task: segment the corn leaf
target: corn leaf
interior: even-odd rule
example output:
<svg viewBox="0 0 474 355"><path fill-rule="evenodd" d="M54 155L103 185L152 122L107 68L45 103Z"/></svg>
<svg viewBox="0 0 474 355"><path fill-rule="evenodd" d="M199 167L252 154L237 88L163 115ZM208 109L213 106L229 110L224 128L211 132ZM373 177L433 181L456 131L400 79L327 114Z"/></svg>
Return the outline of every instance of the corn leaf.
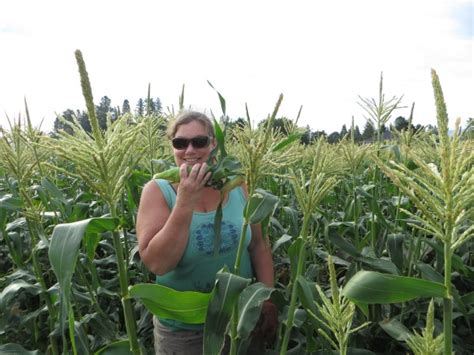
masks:
<svg viewBox="0 0 474 355"><path fill-rule="evenodd" d="M220 354L224 343L224 338L233 310L234 306L237 301L240 294L245 287L247 287L251 280L230 273L225 266L216 276L216 283L211 293L211 297L208 308L204 330L204 354L215 355Z"/></svg>
<svg viewBox="0 0 474 355"><path fill-rule="evenodd" d="M72 279L76 264L82 239L86 233L100 233L106 231L113 231L119 224L119 220L115 218L93 218L72 223L62 224L56 225L53 231L48 255L54 272L58 280L60 287L60 310L59 325L61 334L64 334L64 328L68 312L71 305L70 294Z"/></svg>
<svg viewBox="0 0 474 355"><path fill-rule="evenodd" d="M210 86L215 90L218 95L222 111L224 117L226 114L226 104L225 100L221 94L217 91L211 83L210 81L207 81Z"/></svg>
<svg viewBox="0 0 474 355"><path fill-rule="evenodd" d="M137 284L129 288L129 292L130 296L141 301L151 313L161 318L177 320L185 323L196 324L204 324L211 293L205 293L190 291L179 291L157 284Z"/></svg>
<svg viewBox="0 0 474 355"><path fill-rule="evenodd" d="M370 271L360 271L349 280L344 288L342 294L349 299L371 304L387 304L408 301L420 297L439 297L441 298L445 296L446 289L444 285L439 283L416 278L391 275Z"/></svg>
<svg viewBox="0 0 474 355"><path fill-rule="evenodd" d="M128 355L132 354L128 340L121 340L114 342L102 348L95 353L95 355Z"/></svg>
<svg viewBox="0 0 474 355"><path fill-rule="evenodd" d="M246 216L250 224L261 223L266 217L272 214L279 200L279 198L266 191L262 189L256 189L256 191L250 198L247 202L248 206L245 211L246 211Z"/></svg>
<svg viewBox="0 0 474 355"><path fill-rule="evenodd" d="M263 283L258 282L250 285L243 290L239 298L239 318L237 328L237 332L241 340L246 340L254 328L259 318L263 303L265 300L269 299L272 293L276 289L265 286Z"/></svg>
<svg viewBox="0 0 474 355"><path fill-rule="evenodd" d="M4 209L14 211L18 210L22 208L22 201L21 199L10 194L7 194L0 197L0 209Z"/></svg>
<svg viewBox="0 0 474 355"><path fill-rule="evenodd" d="M223 132L219 124L215 118L214 119L214 129L217 142L220 153L220 157L223 158L227 156L227 154L225 148L225 137Z"/></svg>
<svg viewBox="0 0 474 355"><path fill-rule="evenodd" d="M388 334L393 338L398 341L407 341L407 340L412 334L401 322L395 319L389 319L391 320L386 320L379 322L380 327Z"/></svg>
<svg viewBox="0 0 474 355"><path fill-rule="evenodd" d="M294 133L289 134L285 139L284 139L272 148L272 152L276 152L284 148L295 141L299 140L301 138L302 134L298 132Z"/></svg>
<svg viewBox="0 0 474 355"><path fill-rule="evenodd" d="M390 257L391 261L397 266L398 270L403 271L403 244L405 235L401 233L397 234L389 234L387 240L387 247Z"/></svg>
<svg viewBox="0 0 474 355"><path fill-rule="evenodd" d="M8 343L6 344L0 345L0 354L5 354L26 355L33 355L40 354L38 350L33 351L29 351L23 348L21 345L12 343Z"/></svg>

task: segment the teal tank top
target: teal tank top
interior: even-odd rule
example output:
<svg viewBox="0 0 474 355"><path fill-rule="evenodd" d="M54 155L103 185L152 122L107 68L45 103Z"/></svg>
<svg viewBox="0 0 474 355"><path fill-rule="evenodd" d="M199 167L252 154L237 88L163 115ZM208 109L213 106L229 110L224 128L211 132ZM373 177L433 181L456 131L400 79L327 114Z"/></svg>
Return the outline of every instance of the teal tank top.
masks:
<svg viewBox="0 0 474 355"><path fill-rule="evenodd" d="M207 293L211 291L214 285L217 272L225 265L231 270L235 262L243 221L243 211L246 203L246 199L241 187L232 189L223 208L223 215L221 227L221 241L219 254L214 256L214 223L215 211L209 212L194 212L190 226L188 242L184 253L176 268L162 276L156 276L156 283L181 291L195 291ZM240 275L247 278L253 278L253 272L248 248L251 238L251 229L247 228L241 262ZM162 192L170 210L176 205L176 193L168 181L157 178L156 182ZM161 323L173 330L184 329L202 329L204 324L189 324L167 319L160 319Z"/></svg>

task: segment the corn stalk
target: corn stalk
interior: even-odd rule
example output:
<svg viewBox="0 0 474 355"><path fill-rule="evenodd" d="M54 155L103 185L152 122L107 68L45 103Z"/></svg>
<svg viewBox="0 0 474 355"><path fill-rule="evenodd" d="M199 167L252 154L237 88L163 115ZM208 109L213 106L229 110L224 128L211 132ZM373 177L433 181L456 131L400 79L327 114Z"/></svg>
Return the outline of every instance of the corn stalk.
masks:
<svg viewBox="0 0 474 355"><path fill-rule="evenodd" d="M60 139L50 139L47 144L61 158L74 164L75 171L67 171L58 167L54 167L66 174L80 178L97 194L106 202L112 217L118 217L118 208L124 189L124 185L131 172L131 168L136 165L140 156L136 151L137 138L141 128L141 124L129 125L125 116L117 119L113 124L109 119L108 128L104 133L100 130L95 111L90 83L81 52L79 50L75 52L81 78L82 89L86 104L92 129L92 136L85 132L76 119L73 123L65 122L72 128L73 136L63 131L59 133ZM135 354L140 353L137 337L132 301L128 292L128 275L124 257L124 250L119 231L115 230L113 234L113 241L116 254L125 323L131 351Z"/></svg>
<svg viewBox="0 0 474 355"><path fill-rule="evenodd" d="M329 154L328 150L324 149L325 145L323 140L319 140L315 147L310 175L307 177L301 169L297 172L292 172L290 179L299 206L303 214L303 222L299 237L302 241L298 254L298 261L296 271L292 277L290 286L291 290L290 303L285 327L285 331L280 350L281 355L286 354L294 321L294 317L298 298L296 281L299 276L303 274L306 258L306 246L308 239L308 234L309 226L314 210L318 206L321 201L337 183L336 178L330 174L339 164L334 154Z"/></svg>
<svg viewBox="0 0 474 355"><path fill-rule="evenodd" d="M37 246L40 237L38 231L42 226L39 206L35 204L28 188L37 170L40 166L40 156L36 148L29 139L33 137L38 140L41 138L38 132L34 131L29 122L28 131L23 131L20 119L17 123L10 124L11 132L7 132L0 128L0 163L10 175L14 177L17 181L17 185L18 193L23 205L22 213L25 218L32 246L31 259L36 280L40 285L42 290L41 296L47 307L49 315L48 321L50 329L50 343L52 354L59 354L57 343L53 333L55 329L55 323L57 316L57 311L48 291L48 286L44 278L37 254ZM16 261L19 267L23 266L23 261L20 255L16 255L15 251L11 250L12 255ZM5 238L8 238L5 232Z"/></svg>
<svg viewBox="0 0 474 355"><path fill-rule="evenodd" d="M281 94L273 112L264 126L256 130L252 130L250 123L250 118L248 118L248 124L243 127L238 127L235 132L235 136L237 140L237 155L242 165L242 171L244 174L248 192L249 200L254 194L258 185L265 176L274 175L276 171L285 167L295 162L298 158L296 145L292 143L296 140L291 137L286 138L271 128L273 124L283 97ZM245 236L250 223L249 203L247 203L244 212L244 219L236 258L233 271L237 276L240 272L240 266L241 258L244 248ZM238 314L237 303L232 314L231 327L231 345L230 354L237 354L237 332Z"/></svg>
<svg viewBox="0 0 474 355"><path fill-rule="evenodd" d="M474 200L474 148L472 140L461 140L459 128L460 119L456 121L454 133L451 137L448 133L448 117L445 102L437 73L432 69L432 80L436 105L439 134L439 142L434 142L439 160L438 166L435 162L423 160L411 151L407 150L408 157L419 167L415 170L410 170L407 166L393 161L385 162L374 155L373 158L379 167L412 202L417 208L419 213L403 210L408 215L415 221L412 225L426 233L435 237L444 244L444 285L446 289L443 305L444 355L452 354L452 319L453 297L451 280L452 262L453 254L455 250L474 236L474 227L472 223L474 212L472 201Z"/></svg>

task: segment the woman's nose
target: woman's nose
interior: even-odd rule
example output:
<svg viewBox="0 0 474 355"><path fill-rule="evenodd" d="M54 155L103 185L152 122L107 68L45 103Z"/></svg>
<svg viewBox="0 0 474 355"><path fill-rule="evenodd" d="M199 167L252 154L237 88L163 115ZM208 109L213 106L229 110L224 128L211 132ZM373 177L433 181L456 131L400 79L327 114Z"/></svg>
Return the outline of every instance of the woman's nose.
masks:
<svg viewBox="0 0 474 355"><path fill-rule="evenodd" d="M191 152L195 150L194 146L190 143L187 147L185 151L187 152L185 153L190 152Z"/></svg>

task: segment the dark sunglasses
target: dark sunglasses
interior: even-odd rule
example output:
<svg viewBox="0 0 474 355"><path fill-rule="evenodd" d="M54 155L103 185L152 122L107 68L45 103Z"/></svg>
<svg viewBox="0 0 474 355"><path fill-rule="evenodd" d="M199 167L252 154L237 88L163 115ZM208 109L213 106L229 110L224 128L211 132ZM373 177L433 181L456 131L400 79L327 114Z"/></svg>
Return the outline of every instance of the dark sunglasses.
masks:
<svg viewBox="0 0 474 355"><path fill-rule="evenodd" d="M179 137L173 138L171 142L173 147L178 150L182 150L187 149L190 143L191 143L194 148L198 149L207 147L210 143L210 137L208 136L195 136L197 137L189 138L185 138Z"/></svg>

